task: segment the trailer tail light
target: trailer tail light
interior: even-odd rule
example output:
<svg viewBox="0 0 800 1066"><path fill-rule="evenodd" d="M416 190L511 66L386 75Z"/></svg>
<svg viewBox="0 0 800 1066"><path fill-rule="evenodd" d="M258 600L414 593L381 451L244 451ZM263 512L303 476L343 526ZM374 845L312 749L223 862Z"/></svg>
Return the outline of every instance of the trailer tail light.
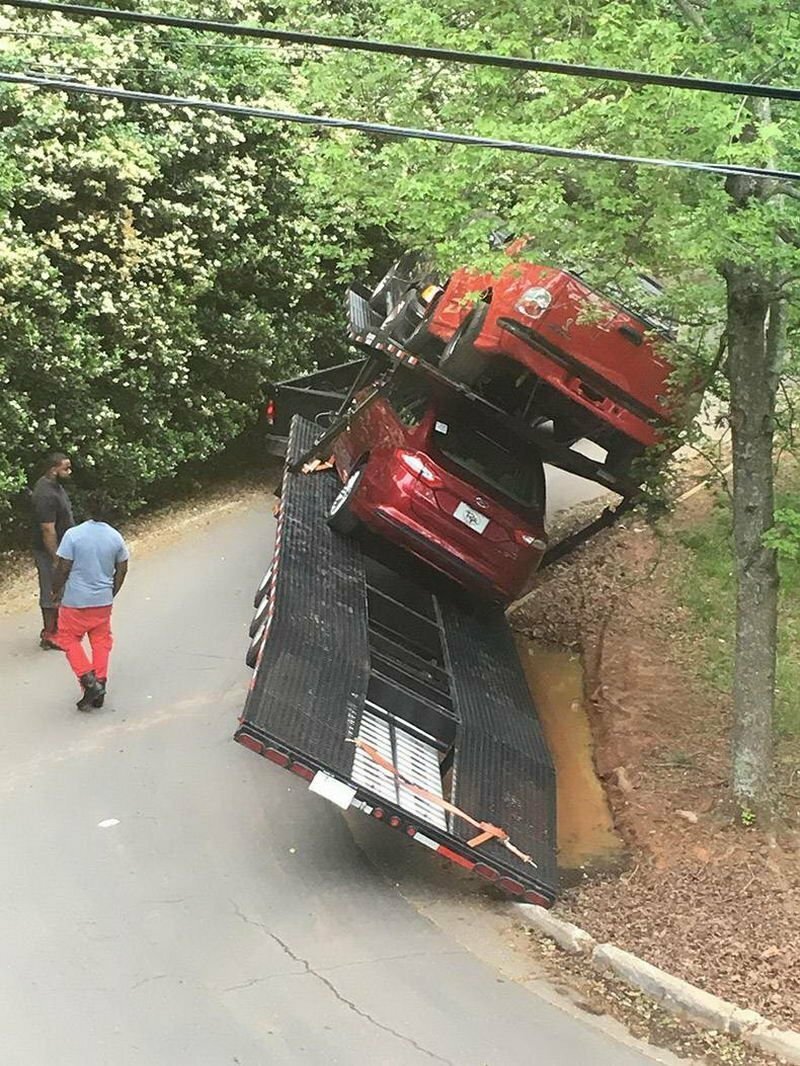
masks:
<svg viewBox="0 0 800 1066"><path fill-rule="evenodd" d="M270 399L266 404L264 413L266 421L270 426L274 424L276 415L276 404L274 399Z"/></svg>
<svg viewBox="0 0 800 1066"><path fill-rule="evenodd" d="M292 762L289 768L293 773L310 782L314 779L316 772L311 768L299 762Z"/></svg>
<svg viewBox="0 0 800 1066"><path fill-rule="evenodd" d="M552 902L540 894L532 890L528 890L524 892L523 898L525 902L548 909L552 906Z"/></svg>
<svg viewBox="0 0 800 1066"><path fill-rule="evenodd" d="M406 827L406 832L409 837L414 837L417 832L416 828L410 825Z"/></svg>
<svg viewBox="0 0 800 1066"><path fill-rule="evenodd" d="M474 868L474 873L483 878L490 881L496 881L499 876L498 871L483 863L477 863Z"/></svg>
<svg viewBox="0 0 800 1066"><path fill-rule="evenodd" d="M437 849L438 854L442 855L468 870L473 870L475 863L454 851L444 845L439 845Z"/></svg>
<svg viewBox="0 0 800 1066"><path fill-rule="evenodd" d="M385 813L383 809L379 807L375 807L372 812L372 816L378 820L382 820Z"/></svg>
<svg viewBox="0 0 800 1066"><path fill-rule="evenodd" d="M437 474L426 464L423 456L418 453L399 450L396 454L401 463L413 474L432 485L441 485L441 481Z"/></svg>
<svg viewBox="0 0 800 1066"><path fill-rule="evenodd" d="M263 746L260 741L246 734L239 734L237 738L236 738L240 744L259 755L263 754Z"/></svg>
<svg viewBox="0 0 800 1066"><path fill-rule="evenodd" d="M497 887L512 895L522 895L525 891L524 886L519 882L509 877L502 877L496 881Z"/></svg>
<svg viewBox="0 0 800 1066"><path fill-rule="evenodd" d="M288 767L289 761L289 756L275 748L265 747L262 753L267 759L284 768Z"/></svg>
<svg viewBox="0 0 800 1066"><path fill-rule="evenodd" d="M399 827L401 823L401 819L395 815L389 818L389 825L394 828Z"/></svg>

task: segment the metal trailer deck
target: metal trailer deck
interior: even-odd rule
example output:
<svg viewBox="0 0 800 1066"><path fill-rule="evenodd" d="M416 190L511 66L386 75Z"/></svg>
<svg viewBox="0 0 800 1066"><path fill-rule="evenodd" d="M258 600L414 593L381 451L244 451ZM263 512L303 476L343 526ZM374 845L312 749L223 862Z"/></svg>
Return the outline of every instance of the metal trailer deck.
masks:
<svg viewBox="0 0 800 1066"><path fill-rule="evenodd" d="M272 567L259 595L254 630L255 673L236 735L237 741L308 781L311 789L344 808L356 808L490 881L512 895L549 907L555 899L557 882L555 855L555 773L509 628L500 610L475 612L368 554L358 540L341 537L328 528L325 517L340 485L333 473L293 473L291 467L314 443L317 427L298 416L292 420Z"/></svg>

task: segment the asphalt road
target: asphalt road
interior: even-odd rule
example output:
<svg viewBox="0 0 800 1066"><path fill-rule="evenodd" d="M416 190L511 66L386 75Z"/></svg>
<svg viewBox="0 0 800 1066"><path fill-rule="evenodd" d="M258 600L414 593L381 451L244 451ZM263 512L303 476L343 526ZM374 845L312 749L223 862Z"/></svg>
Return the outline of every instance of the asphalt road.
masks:
<svg viewBox="0 0 800 1066"><path fill-rule="evenodd" d="M77 690L61 655L36 648L37 617L31 612L0 619L0 663L5 699L0 724L0 1060L4 1066L278 1066L289 1064L501 1066L510 1063L640 1066L654 1060L499 974L413 908L364 855L340 812L230 739L250 676L242 661L253 592L270 550L273 524L269 502L221 517L160 550L132 560L131 575L115 609L116 648L107 708L85 716L74 709Z"/></svg>

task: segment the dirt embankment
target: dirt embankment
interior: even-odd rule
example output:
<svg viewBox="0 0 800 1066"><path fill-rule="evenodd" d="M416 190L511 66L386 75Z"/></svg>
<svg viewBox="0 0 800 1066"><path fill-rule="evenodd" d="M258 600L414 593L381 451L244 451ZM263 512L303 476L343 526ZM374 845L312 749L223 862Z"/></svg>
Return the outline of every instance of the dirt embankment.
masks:
<svg viewBox="0 0 800 1066"><path fill-rule="evenodd" d="M573 557L543 574L535 590L513 612L513 625L536 640L581 651L584 662L587 700L594 737L596 769L608 792L616 825L630 849L630 866L621 876L594 879L566 892L560 910L601 940L609 940L716 994L758 1010L782 1026L800 1028L800 835L788 809L771 831L734 826L729 813L729 698L702 683L685 611L675 604L675 574L688 562L672 532L677 524L688 524L702 503L698 497L656 535L642 520L628 519L624 527L602 534Z"/></svg>

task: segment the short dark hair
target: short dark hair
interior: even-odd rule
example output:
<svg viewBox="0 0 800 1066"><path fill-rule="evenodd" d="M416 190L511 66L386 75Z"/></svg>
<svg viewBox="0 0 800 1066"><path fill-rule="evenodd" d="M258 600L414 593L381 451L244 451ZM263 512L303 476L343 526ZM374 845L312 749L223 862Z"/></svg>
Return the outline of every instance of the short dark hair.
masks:
<svg viewBox="0 0 800 1066"><path fill-rule="evenodd" d="M87 492L84 496L83 501L84 505L83 509L88 518L111 524L117 519L117 510L113 502L103 490L95 489Z"/></svg>
<svg viewBox="0 0 800 1066"><path fill-rule="evenodd" d="M44 461L44 468L45 472L48 472L69 458L64 452L55 451L47 454Z"/></svg>

